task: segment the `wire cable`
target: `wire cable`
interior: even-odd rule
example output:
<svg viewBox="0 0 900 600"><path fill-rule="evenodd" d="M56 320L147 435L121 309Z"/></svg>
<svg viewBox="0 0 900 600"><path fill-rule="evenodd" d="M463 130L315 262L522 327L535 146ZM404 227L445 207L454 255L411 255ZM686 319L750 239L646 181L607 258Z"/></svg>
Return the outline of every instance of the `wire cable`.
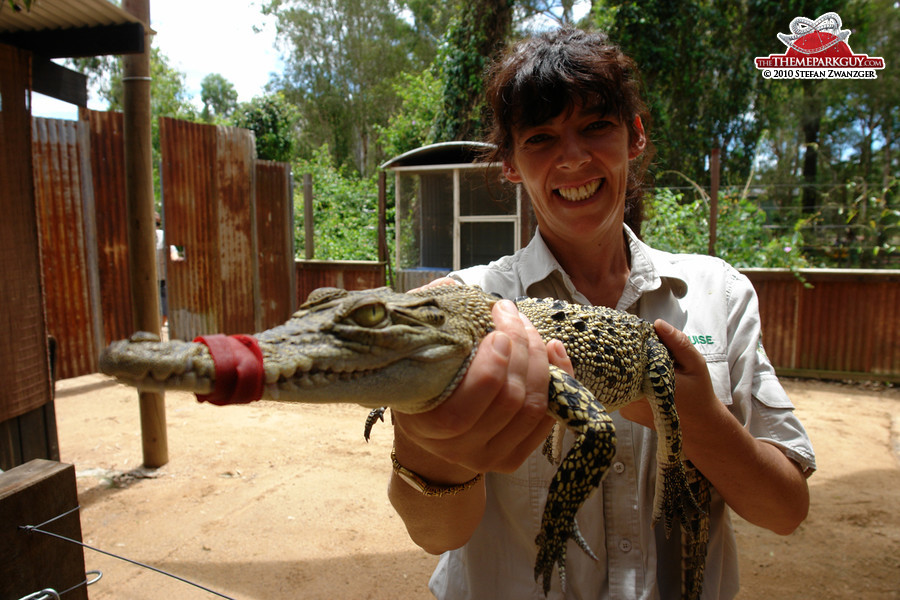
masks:
<svg viewBox="0 0 900 600"><path fill-rule="evenodd" d="M55 533L43 530L41 527L64 517L81 509L79 506L74 508L39 525L29 525L19 526L20 529L29 533L40 533L64 541L75 544L98 553L153 571L195 587L213 595L230 600L235 600L234 598L218 592L191 581L185 578L141 562L118 555L89 545L83 542Z"/></svg>

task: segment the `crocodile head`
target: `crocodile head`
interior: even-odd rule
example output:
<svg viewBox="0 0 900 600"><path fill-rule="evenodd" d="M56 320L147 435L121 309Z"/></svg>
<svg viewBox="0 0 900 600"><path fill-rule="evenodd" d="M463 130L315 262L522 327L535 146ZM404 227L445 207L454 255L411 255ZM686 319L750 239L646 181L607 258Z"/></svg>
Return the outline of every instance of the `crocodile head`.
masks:
<svg viewBox="0 0 900 600"><path fill-rule="evenodd" d="M324 288L314 291L296 313L284 324L254 335L262 353L265 382L263 397L276 400L315 403L355 403L369 407L388 406L402 412L423 412L440 402L458 383L479 341L491 328L490 308L495 299L479 290L462 286L442 286L410 294L398 293L387 288L359 291ZM161 342L144 334L111 344L101 355L101 370L125 383L147 389L182 389L205 395L214 386L215 368L210 352L203 344L177 341Z"/></svg>

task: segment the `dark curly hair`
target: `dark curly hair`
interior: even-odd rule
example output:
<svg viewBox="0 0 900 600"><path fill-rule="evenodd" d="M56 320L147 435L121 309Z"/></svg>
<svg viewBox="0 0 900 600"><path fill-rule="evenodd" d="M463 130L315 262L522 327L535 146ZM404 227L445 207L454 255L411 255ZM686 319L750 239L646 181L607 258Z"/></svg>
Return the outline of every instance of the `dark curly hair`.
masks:
<svg viewBox="0 0 900 600"><path fill-rule="evenodd" d="M644 127L646 146L642 154L631 162L626 191L625 222L639 236L643 212L644 176L655 151L649 137L650 115L641 94L642 82L636 64L601 32L591 32L567 27L527 38L507 48L488 69L486 75L486 94L491 116L485 140L495 146L482 158L491 163L510 159L513 151L513 130L543 123L579 103L584 106L598 107L607 114L614 115L628 127L630 144L639 135L634 125L635 117L640 116Z"/></svg>

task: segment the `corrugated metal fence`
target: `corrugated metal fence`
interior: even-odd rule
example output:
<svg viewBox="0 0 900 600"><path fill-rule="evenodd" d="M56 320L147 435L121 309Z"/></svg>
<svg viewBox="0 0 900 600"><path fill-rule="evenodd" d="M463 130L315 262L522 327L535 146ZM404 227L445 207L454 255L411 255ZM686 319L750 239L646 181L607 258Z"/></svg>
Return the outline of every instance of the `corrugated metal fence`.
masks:
<svg viewBox="0 0 900 600"><path fill-rule="evenodd" d="M185 339L216 332L230 334L260 331L285 321L294 309L292 208L290 168L288 164L256 160L254 138L250 131L232 127L212 126L160 118L160 142L163 159L161 171L166 242L177 247L181 255L179 260L168 260L167 271L170 336Z"/></svg>
<svg viewBox="0 0 900 600"><path fill-rule="evenodd" d="M161 122L166 240L184 250L183 260L168 262L170 327L172 336L186 338L214 332L254 332L283 322L295 307L290 169L288 164L256 160L252 134L248 130L192 124L166 119ZM65 378L96 372L99 349L114 339L128 337L133 331L127 253L122 125L122 114L87 111L86 121L32 120L35 192L42 251L48 331L59 343L58 378Z"/></svg>
<svg viewBox="0 0 900 600"><path fill-rule="evenodd" d="M383 286L386 280L386 263L375 261L334 261L296 260L297 296L298 304L302 304L313 290L322 287L335 287L350 290L361 290Z"/></svg>
<svg viewBox="0 0 900 600"><path fill-rule="evenodd" d="M765 349L780 374L817 377L900 381L900 270L801 270L798 277L790 271L754 269L742 270L750 279L759 295Z"/></svg>
<svg viewBox="0 0 900 600"><path fill-rule="evenodd" d="M58 341L60 373L90 373L96 370L97 356L102 345L102 326L95 303L100 299L95 243L92 180L89 164L89 132L87 123L36 118L32 123L35 194L40 234L48 332Z"/></svg>

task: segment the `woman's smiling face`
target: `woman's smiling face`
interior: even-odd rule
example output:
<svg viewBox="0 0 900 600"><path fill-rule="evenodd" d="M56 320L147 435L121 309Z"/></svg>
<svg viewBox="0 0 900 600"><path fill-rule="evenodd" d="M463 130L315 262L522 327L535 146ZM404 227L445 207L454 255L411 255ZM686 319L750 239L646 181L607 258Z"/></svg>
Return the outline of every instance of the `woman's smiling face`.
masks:
<svg viewBox="0 0 900 600"><path fill-rule="evenodd" d="M531 199L542 234L549 240L572 240L596 236L611 227L621 236L629 161L640 154L646 144L639 117L635 123L639 135L630 141L628 129L622 121L598 109L576 104L540 125L524 127L513 132L513 147L510 159L504 162L504 173L511 182L523 184Z"/></svg>

